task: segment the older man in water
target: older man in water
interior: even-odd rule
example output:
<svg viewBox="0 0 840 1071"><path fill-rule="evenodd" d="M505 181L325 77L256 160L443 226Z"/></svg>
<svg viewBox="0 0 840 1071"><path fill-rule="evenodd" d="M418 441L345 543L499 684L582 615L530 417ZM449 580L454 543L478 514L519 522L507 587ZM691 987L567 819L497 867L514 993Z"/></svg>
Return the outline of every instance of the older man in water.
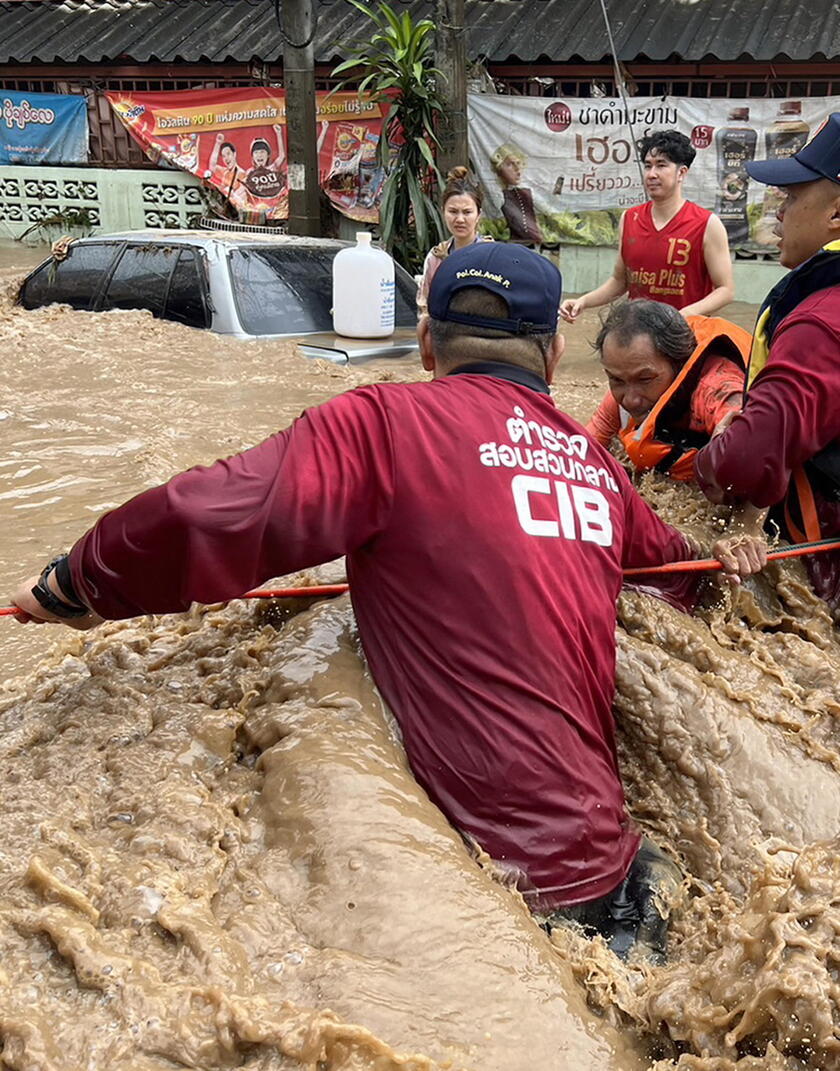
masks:
<svg viewBox="0 0 840 1071"><path fill-rule="evenodd" d="M690 558L694 548L642 501L615 460L552 402L548 387L564 346L556 328L562 281L556 267L535 253L498 243L478 243L453 254L439 267L430 291L429 314L419 327L422 360L433 381L361 387L308 411L288 429L235 457L183 473L105 515L69 552L20 586L13 598L23 618L89 627L102 619L184 610L192 603L233 599L263 580L345 555L359 632L374 679L398 720L414 775L453 824L510 872L528 903L552 925L570 917L604 934L616 952L625 955L636 940L655 956L665 952L664 887L678 884L677 868L635 831L626 814L616 755L611 704L614 686L616 600L622 585L622 569ZM670 598L689 600L693 582L683 574L669 582ZM742 554L718 547L719 558L732 570L752 570Z"/></svg>
<svg viewBox="0 0 840 1071"><path fill-rule="evenodd" d="M734 417L729 427L696 455L695 466L698 483L711 500L743 502L762 510L771 507L770 516L785 537L795 542L840 536L840 228L840 113L833 113L804 148L790 158L747 163L747 171L759 181L781 187L786 196L777 214L781 264L793 270L771 290L759 313L747 375L746 402L742 413ZM807 566L814 589L835 611L840 609L840 553L808 558Z"/></svg>
<svg viewBox="0 0 840 1071"><path fill-rule="evenodd" d="M634 467L642 472L652 468L677 480L693 480L693 459L699 447L706 444L741 407L745 365L752 339L748 332L721 317L684 316L668 305L642 298L615 304L603 320L595 345L610 387L587 425L587 430L604 446L619 437Z"/></svg>

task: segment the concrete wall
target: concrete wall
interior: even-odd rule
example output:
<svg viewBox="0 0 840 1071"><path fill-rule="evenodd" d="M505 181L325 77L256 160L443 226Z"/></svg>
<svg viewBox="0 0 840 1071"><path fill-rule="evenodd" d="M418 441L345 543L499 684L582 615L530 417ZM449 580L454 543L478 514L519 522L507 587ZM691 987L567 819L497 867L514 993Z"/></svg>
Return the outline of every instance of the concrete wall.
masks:
<svg viewBox="0 0 840 1071"><path fill-rule="evenodd" d="M146 228L181 228L194 225L205 212L205 202L200 181L184 172L163 170L113 170L109 169L5 166L0 168L0 237L17 238L35 225L29 236L32 241L50 241L66 233L93 233Z"/></svg>

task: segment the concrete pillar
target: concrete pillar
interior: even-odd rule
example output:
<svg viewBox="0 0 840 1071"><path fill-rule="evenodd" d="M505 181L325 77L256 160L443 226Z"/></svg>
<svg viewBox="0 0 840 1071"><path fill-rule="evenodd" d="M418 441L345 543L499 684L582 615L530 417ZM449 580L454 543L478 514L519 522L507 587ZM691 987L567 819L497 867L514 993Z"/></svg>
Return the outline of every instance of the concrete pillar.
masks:
<svg viewBox="0 0 840 1071"><path fill-rule="evenodd" d="M284 84L286 92L287 152L289 199L289 230L291 234L314 236L320 236L320 223L315 92L313 34L313 0L281 0L283 28L284 64Z"/></svg>
<svg viewBox="0 0 840 1071"><path fill-rule="evenodd" d="M436 0L437 31L436 65L446 79L441 91L445 101L444 125L441 134L441 149L438 162L443 176L452 166L469 165L469 154L467 125L466 68L466 44L464 18L464 0Z"/></svg>

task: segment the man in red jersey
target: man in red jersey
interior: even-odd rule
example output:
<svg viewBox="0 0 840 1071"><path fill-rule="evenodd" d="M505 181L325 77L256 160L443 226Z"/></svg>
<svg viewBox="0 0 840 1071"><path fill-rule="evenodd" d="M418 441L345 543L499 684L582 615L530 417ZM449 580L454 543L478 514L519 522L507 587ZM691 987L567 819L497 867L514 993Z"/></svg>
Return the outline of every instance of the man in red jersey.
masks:
<svg viewBox="0 0 840 1071"><path fill-rule="evenodd" d="M669 304L687 315L710 315L730 302L734 295L732 267L726 230L715 214L685 199L682 193L683 182L696 153L687 137L675 131L659 131L641 141L640 152L644 163L645 187L650 200L625 212L619 222L619 250L613 273L603 285L576 299L565 300L560 313L567 322L573 323L583 309L602 306L627 293L630 298L644 298Z"/></svg>
<svg viewBox="0 0 840 1071"><path fill-rule="evenodd" d="M786 195L777 213L781 264L792 270L770 291L759 312L748 369L745 406L725 431L695 456L695 472L700 486L711 500L749 503L758 511L771 507L770 517L790 542L840 537L840 258L840 113L833 113L804 148L790 158L747 163L749 174L760 182L780 187ZM814 591L827 602L836 615L840 612L840 553L832 552L806 558L806 565Z"/></svg>
<svg viewBox="0 0 840 1071"><path fill-rule="evenodd" d="M621 954L638 938L659 956L664 949L661 887L679 882L675 866L636 833L626 814L614 743L613 714L616 604L624 568L693 557L690 543L644 504L615 460L552 402L548 385L564 346L556 328L562 281L556 267L534 252L502 243L477 243L449 255L430 286L429 315L419 326L422 360L433 381L360 387L306 412L291 427L233 458L180 474L104 516L66 555L20 586L13 599L24 616L88 626L102 619L184 610L192 603L233 599L264 580L345 555L360 637L376 684L398 720L414 775L452 823L510 871L530 906L544 915L558 910L602 931ZM694 589L688 574L674 574L667 595L685 604ZM746 574L753 569L747 559L719 551L723 563Z"/></svg>

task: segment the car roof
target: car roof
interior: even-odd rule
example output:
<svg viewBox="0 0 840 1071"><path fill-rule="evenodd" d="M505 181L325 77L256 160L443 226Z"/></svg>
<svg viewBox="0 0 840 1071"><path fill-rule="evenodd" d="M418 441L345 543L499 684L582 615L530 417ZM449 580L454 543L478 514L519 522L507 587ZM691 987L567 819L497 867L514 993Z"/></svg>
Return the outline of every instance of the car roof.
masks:
<svg viewBox="0 0 840 1071"><path fill-rule="evenodd" d="M256 232L234 232L194 229L145 229L97 234L75 240L82 245L105 241L139 241L153 243L204 245L216 244L232 248L257 245L338 249L352 244L338 239L302 237L283 234L268 234Z"/></svg>

